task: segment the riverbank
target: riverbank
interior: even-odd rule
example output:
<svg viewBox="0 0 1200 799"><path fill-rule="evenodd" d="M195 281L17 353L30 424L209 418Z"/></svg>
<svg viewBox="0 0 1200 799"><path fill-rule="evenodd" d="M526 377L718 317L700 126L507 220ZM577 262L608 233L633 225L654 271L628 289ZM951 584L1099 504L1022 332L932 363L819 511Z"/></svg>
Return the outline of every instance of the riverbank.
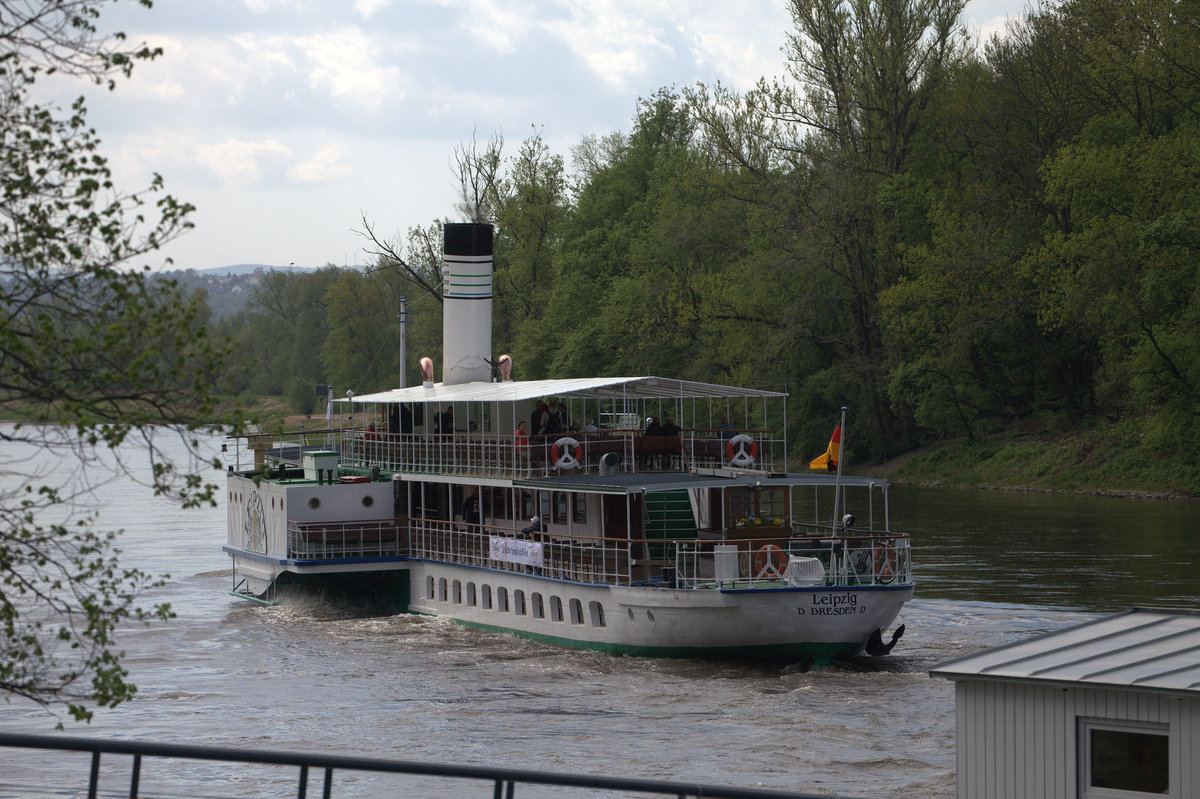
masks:
<svg viewBox="0 0 1200 799"><path fill-rule="evenodd" d="M1189 501L1200 500L1200 468L1195 451L1176 442L1164 443L1137 422L1099 423L1082 430L1002 432L987 438L945 440L862 470L885 477L896 484L936 487L966 487L1005 490L1095 494L1099 495Z"/></svg>

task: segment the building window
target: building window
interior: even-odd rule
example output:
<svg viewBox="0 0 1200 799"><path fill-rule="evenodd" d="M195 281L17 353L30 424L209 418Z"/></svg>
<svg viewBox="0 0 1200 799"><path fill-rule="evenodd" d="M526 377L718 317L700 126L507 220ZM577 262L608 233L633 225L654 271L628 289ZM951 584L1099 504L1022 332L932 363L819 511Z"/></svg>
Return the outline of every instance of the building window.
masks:
<svg viewBox="0 0 1200 799"><path fill-rule="evenodd" d="M1161 796L1170 793L1169 754L1169 729L1167 725L1105 720L1082 720L1081 725L1081 781L1084 799L1099 799L1106 797Z"/></svg>

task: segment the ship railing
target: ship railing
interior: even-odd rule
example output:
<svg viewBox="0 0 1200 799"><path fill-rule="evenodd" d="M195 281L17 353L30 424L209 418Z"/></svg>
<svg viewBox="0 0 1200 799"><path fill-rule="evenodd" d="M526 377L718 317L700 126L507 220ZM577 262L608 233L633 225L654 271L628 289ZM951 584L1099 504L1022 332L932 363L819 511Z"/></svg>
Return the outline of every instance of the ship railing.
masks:
<svg viewBox="0 0 1200 799"><path fill-rule="evenodd" d="M400 557L408 554L408 540L403 530L391 518L381 520L326 523L289 521L287 527L287 548L288 558L298 560L315 560L378 557Z"/></svg>
<svg viewBox="0 0 1200 799"><path fill-rule="evenodd" d="M641 575L647 584L661 584L671 587L753 587L772 582L793 585L853 587L857 586L906 584L912 582L912 564L909 538L905 535L890 533L857 533L852 536L830 537L776 537L719 541L685 540L653 543L662 550L663 557L650 562L660 567L658 573Z"/></svg>
<svg viewBox="0 0 1200 799"><path fill-rule="evenodd" d="M694 468L737 468L758 471L772 471L786 467L784 442L769 431L746 431L743 439L722 437L722 431L699 429L668 436L646 436L635 430L611 430L589 433L574 432L530 438L479 432L446 434L390 434L359 430L345 431L337 445L342 465L367 470L374 467L391 472L448 474L517 479L583 473L654 471L679 471Z"/></svg>
<svg viewBox="0 0 1200 799"><path fill-rule="evenodd" d="M412 518L410 557L420 559L530 574L584 583L626 584L631 580L631 563L628 540L555 535L548 533L523 533L504 527Z"/></svg>

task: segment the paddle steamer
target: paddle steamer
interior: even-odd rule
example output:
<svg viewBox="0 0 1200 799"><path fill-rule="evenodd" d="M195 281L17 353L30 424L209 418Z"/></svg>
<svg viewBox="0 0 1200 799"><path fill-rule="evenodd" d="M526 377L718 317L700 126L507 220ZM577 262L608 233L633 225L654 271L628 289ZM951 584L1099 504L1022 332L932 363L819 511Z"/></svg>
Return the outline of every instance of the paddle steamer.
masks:
<svg viewBox="0 0 1200 799"><path fill-rule="evenodd" d="M908 536L889 530L886 481L862 477L788 470L784 393L649 376L513 381L511 358L491 355L492 227L451 223L444 228L444 373L437 383L429 359L422 359L423 384L332 401L326 429L287 436L254 435L245 440L248 462L228 469L228 554L232 557L234 594L271 602L281 584L337 582L382 595L401 611L449 618L473 630L511 634L558 646L640 656L813 660L891 649L882 640L914 589ZM544 418L538 404L556 404L559 428L530 436L520 429Z"/></svg>

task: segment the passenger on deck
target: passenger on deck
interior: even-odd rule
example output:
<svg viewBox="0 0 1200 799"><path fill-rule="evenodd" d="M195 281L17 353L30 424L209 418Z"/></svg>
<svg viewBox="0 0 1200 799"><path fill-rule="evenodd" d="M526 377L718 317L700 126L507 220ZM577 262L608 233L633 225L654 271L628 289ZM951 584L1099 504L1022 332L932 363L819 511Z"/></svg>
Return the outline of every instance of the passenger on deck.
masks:
<svg viewBox="0 0 1200 799"><path fill-rule="evenodd" d="M464 522L471 525L477 525L480 523L479 500L477 495L472 494L466 498L463 504L462 513Z"/></svg>
<svg viewBox="0 0 1200 799"><path fill-rule="evenodd" d="M717 427L721 432L721 438L726 441L732 438L736 435L737 430L730 422L728 418L723 418L721 424Z"/></svg>
<svg viewBox="0 0 1200 799"><path fill-rule="evenodd" d="M517 425L517 429L514 433L514 441L516 449L519 454L524 454L528 452L529 442L529 435L525 421L521 420Z"/></svg>
<svg viewBox="0 0 1200 799"><path fill-rule="evenodd" d="M369 424L364 433L364 440L374 440L376 437L376 426L374 422Z"/></svg>
<svg viewBox="0 0 1200 799"><path fill-rule="evenodd" d="M648 417L646 421L646 425L644 433L645 436L658 436L663 435L662 427L654 417Z"/></svg>
<svg viewBox="0 0 1200 799"><path fill-rule="evenodd" d="M593 420L588 420L582 428L582 432L587 433L591 433L598 432L598 428Z"/></svg>
<svg viewBox="0 0 1200 799"><path fill-rule="evenodd" d="M536 515L531 518L529 525L521 530L522 534L531 536L534 540L546 540L545 533L547 529L540 516Z"/></svg>
<svg viewBox="0 0 1200 799"><path fill-rule="evenodd" d="M448 406L445 410L438 414L435 420L435 425L438 433L445 435L450 435L454 433L454 429L453 410L452 406Z"/></svg>
<svg viewBox="0 0 1200 799"><path fill-rule="evenodd" d="M661 435L668 436L678 436L681 432L681 428L675 423L671 417L667 417L665 422L661 428Z"/></svg>
<svg viewBox="0 0 1200 799"><path fill-rule="evenodd" d="M531 436L540 436L543 434L545 425L548 420L548 415L549 409L545 402L538 400L534 410L531 414L529 431Z"/></svg>

